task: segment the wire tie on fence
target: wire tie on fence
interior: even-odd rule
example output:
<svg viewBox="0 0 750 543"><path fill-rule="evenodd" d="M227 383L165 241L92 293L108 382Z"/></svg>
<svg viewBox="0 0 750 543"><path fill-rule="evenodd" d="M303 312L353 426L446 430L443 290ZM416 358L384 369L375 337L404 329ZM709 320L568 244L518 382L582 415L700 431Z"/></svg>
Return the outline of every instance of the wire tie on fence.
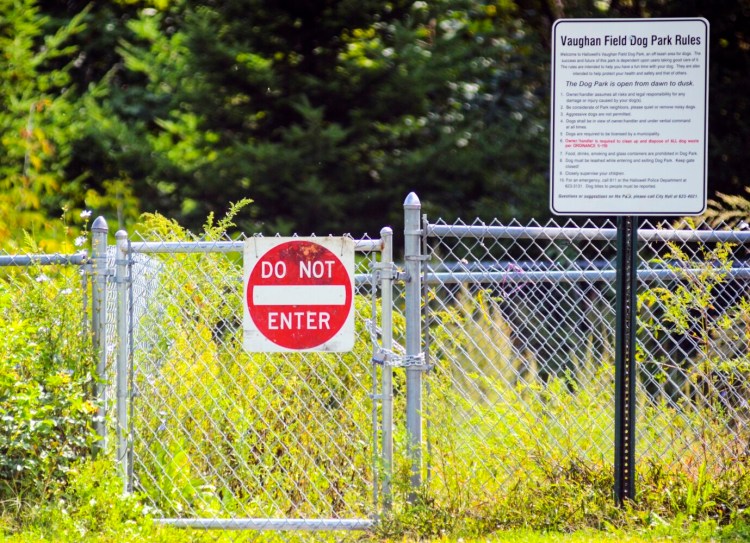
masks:
<svg viewBox="0 0 750 543"><path fill-rule="evenodd" d="M340 247L340 256L344 257L343 256L345 248L345 239L353 239L353 236L349 233L345 233L340 239L341 242Z"/></svg>

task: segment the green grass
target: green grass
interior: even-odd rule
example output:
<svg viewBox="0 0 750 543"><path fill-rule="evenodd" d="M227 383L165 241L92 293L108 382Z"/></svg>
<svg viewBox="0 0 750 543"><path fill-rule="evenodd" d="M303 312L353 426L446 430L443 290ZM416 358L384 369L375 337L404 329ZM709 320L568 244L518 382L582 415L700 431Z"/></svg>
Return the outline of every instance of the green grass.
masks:
<svg viewBox="0 0 750 543"><path fill-rule="evenodd" d="M157 526L149 522L140 522L122 526L116 530L108 530L101 532L49 533L42 527L32 527L18 534L0 536L0 543L118 543L126 541L130 543L236 543L240 541L272 540L281 541L311 541L342 540L377 541L397 543L592 543L639 543L677 541L685 543L694 542L738 542L750 540L750 525L742 523L726 527L718 527L711 522L697 523L693 522L665 524L643 529L604 531L584 530L568 533L530 530L526 529L504 530L477 538L468 538L453 536L444 536L428 539L403 537L392 539L380 539L369 534L353 533L340 537L342 533L315 535L303 533L295 534L264 534L269 537L258 538L258 534L253 532L217 532L177 529Z"/></svg>
<svg viewBox="0 0 750 543"><path fill-rule="evenodd" d="M750 529L719 529L713 526L704 526L696 524L680 528L672 527L642 531L623 531L605 532L586 530L569 533L549 532L525 530L517 530L503 531L477 539L467 538L450 538L446 537L431 540L435 543L573 543L607 543L611 542L628 543L679 541L684 543L691 542L747 541L750 536Z"/></svg>

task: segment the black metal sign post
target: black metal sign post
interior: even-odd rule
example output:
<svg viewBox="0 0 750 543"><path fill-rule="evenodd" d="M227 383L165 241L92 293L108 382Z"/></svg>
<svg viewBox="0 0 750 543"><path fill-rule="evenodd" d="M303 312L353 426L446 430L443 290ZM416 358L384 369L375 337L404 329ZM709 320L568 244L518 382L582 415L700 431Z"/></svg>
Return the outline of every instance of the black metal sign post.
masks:
<svg viewBox="0 0 750 543"><path fill-rule="evenodd" d="M618 504L634 499L635 491L635 418L636 413L635 396L636 383L635 358L636 306L637 233L637 218L633 216L620 216L617 222L616 314L615 393L615 498Z"/></svg>

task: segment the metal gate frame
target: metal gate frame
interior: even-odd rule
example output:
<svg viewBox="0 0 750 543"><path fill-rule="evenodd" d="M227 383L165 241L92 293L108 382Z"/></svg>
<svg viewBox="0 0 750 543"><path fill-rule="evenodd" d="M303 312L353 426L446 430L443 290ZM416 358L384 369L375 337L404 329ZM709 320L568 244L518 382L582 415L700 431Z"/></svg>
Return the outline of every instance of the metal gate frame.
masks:
<svg viewBox="0 0 750 543"><path fill-rule="evenodd" d="M392 364L384 363L384 359L393 359L392 311L393 299L393 284L397 276L393 260L393 233L391 228L386 227L381 230L379 239L355 239L355 253L380 253L380 260L374 263L369 274L360 274L355 277L356 284L371 284L373 310L377 302L376 295L379 288L382 308L380 323L375 323L375 310L370 325L372 340L372 410L373 482L372 495L374 510L371 518L167 518L155 519L158 523L179 527L232 530L294 530L317 531L340 530L368 530L374 526L379 516L379 503L386 509L390 507L393 458L393 413ZM133 449L134 441L131 423L133 415L133 262L137 255L196 253L242 253L244 241L188 242L132 242L126 232L121 230L116 233L116 251L114 275L116 290L116 366L115 370L116 396L115 414L116 458L125 493L133 490ZM107 231L106 221L102 220L96 223L92 260L101 259L106 252L106 241L103 247L100 239L106 239ZM381 365L380 391L377 390L376 364ZM376 420L380 403L380 425ZM378 435L381 442L378 448Z"/></svg>

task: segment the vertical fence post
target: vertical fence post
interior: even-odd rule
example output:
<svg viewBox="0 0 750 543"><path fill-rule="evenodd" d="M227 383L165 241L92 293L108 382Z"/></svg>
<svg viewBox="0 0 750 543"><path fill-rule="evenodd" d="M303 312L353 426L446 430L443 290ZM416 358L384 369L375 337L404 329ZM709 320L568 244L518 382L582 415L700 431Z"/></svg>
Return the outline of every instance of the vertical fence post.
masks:
<svg viewBox="0 0 750 543"><path fill-rule="evenodd" d="M382 370L381 396L382 400L382 450L384 469L382 489L383 501L383 506L386 511L390 510L392 505L392 493L391 489L393 460L393 403L392 366L384 362ZM392 288L394 277L393 250L393 232L391 228L385 227L380 231L383 247L381 254L381 313L382 347L385 352L392 352L393 344L393 325L392 327L393 295Z"/></svg>
<svg viewBox="0 0 750 543"><path fill-rule="evenodd" d="M92 336L95 354L97 358L96 373L95 394L98 406L95 428L99 437L98 450L103 451L106 447L106 373L107 351L106 317L107 309L107 258L108 226L104 217L98 216L91 226L92 238L92 259L93 266L92 273L93 277L92 286Z"/></svg>
<svg viewBox="0 0 750 543"><path fill-rule="evenodd" d="M117 300L116 323L118 343L116 359L116 425L117 447L117 462L123 483L124 492L128 491L129 470L128 463L128 339L127 273L128 255L128 233L120 229L116 234L116 257L115 280L117 287Z"/></svg>
<svg viewBox="0 0 750 543"><path fill-rule="evenodd" d="M614 492L616 502L621 505L627 500L632 500L635 496L635 394L636 382L635 359L636 308L638 242L637 221L633 216L618 217L617 230L616 310L615 396L615 485Z"/></svg>
<svg viewBox="0 0 750 543"><path fill-rule="evenodd" d="M421 304L422 300L421 273L421 204L416 194L412 192L406 198L404 204L404 219L406 284L405 299L406 339L405 344L407 360L418 360L421 353ZM407 453L411 460L411 491L409 501L413 503L416 498L416 491L421 487L422 481L422 369L419 365L407 364L406 371L406 407Z"/></svg>

